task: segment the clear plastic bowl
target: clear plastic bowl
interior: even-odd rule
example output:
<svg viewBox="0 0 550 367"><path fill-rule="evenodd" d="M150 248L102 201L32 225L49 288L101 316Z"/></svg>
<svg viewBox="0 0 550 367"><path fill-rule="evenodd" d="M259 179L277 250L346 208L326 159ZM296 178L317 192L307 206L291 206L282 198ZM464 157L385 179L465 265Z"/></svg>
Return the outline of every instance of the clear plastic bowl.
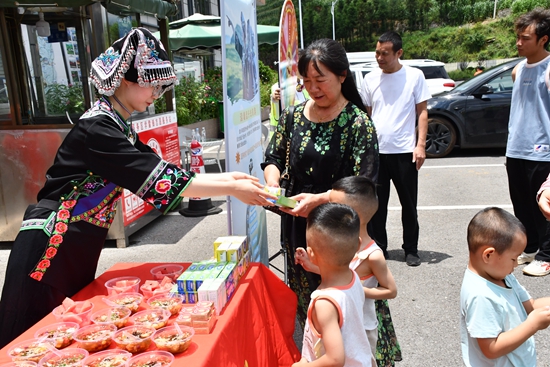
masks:
<svg viewBox="0 0 550 367"><path fill-rule="evenodd" d="M109 347L112 341L112 337L117 329L114 324L92 324L78 330L73 336L74 340L78 342L79 346L91 353L103 350Z"/></svg>
<svg viewBox="0 0 550 367"><path fill-rule="evenodd" d="M175 326L170 326L162 328L155 332L153 339L158 349L166 351L173 353L181 353L187 350L190 344L195 333L194 329L191 327L180 325L179 327L181 331L181 334Z"/></svg>
<svg viewBox="0 0 550 367"><path fill-rule="evenodd" d="M16 344L8 350L8 354L14 362L23 361L30 361L38 363L38 361L50 351L53 347L53 343L52 341L37 339L29 339Z"/></svg>
<svg viewBox="0 0 550 367"><path fill-rule="evenodd" d="M175 315L179 313L183 306L184 295L165 293L154 296L150 297L147 302L152 309L159 308L165 309L169 311L171 315Z"/></svg>
<svg viewBox="0 0 550 367"><path fill-rule="evenodd" d="M120 306L118 307L110 307L100 310L96 312L91 315L91 321L95 324L114 324L118 329L122 328L126 325L130 315L131 315L131 310L126 307Z"/></svg>
<svg viewBox="0 0 550 367"><path fill-rule="evenodd" d="M136 312L139 308L143 300L143 295L137 293L129 293L117 294L110 296L107 298L110 302L118 304L118 305L126 307L130 309L132 313Z"/></svg>
<svg viewBox="0 0 550 367"><path fill-rule="evenodd" d="M86 358L82 363L82 367L125 367L127 362L132 356L132 354L126 351L119 349L111 349L95 353Z"/></svg>
<svg viewBox="0 0 550 367"><path fill-rule="evenodd" d="M79 324L72 322L62 322L48 325L37 330L34 335L35 338L40 339L46 337L46 340L51 340L55 348L60 349L64 348L70 345L73 341L73 336L75 332L79 329Z"/></svg>
<svg viewBox="0 0 550 367"><path fill-rule="evenodd" d="M89 354L87 350L80 348L69 348L62 350L48 353L39 361L38 366L41 367L79 367L82 365L82 361L87 358Z"/></svg>
<svg viewBox="0 0 550 367"><path fill-rule="evenodd" d="M171 353L164 351L152 351L139 354L131 358L127 363L126 367L148 367L152 366L161 367L170 367L172 364L175 358Z"/></svg>
<svg viewBox="0 0 550 367"><path fill-rule="evenodd" d="M80 327L90 324L90 316L94 307L93 303L89 303L93 306L85 311L80 313L76 313L72 312L66 313L64 311L65 309L63 305L61 305L53 309L52 313L58 322L73 322L77 323ZM89 301L79 301L74 304L82 304Z"/></svg>
<svg viewBox="0 0 550 367"><path fill-rule="evenodd" d="M162 280L165 276L171 278L174 283L177 279L183 272L183 266L176 264L164 264L155 267L150 270L154 280Z"/></svg>
<svg viewBox="0 0 550 367"><path fill-rule="evenodd" d="M169 311L164 309L158 308L160 309L152 309L141 311L137 313L130 317L130 321L135 325L142 325L159 329L166 326L167 322L171 315Z"/></svg>
<svg viewBox="0 0 550 367"><path fill-rule="evenodd" d="M116 332L113 339L120 349L122 349L134 354L145 352L150 346L152 342L152 337L156 330L152 327L141 325L133 325L121 329Z"/></svg>
<svg viewBox="0 0 550 367"><path fill-rule="evenodd" d="M14 362L10 362L3 364L0 365L0 367L36 367L39 365L35 362L31 361L16 361Z"/></svg>
<svg viewBox="0 0 550 367"><path fill-rule="evenodd" d="M124 277L119 277L108 280L105 284L108 294L108 296L125 293L135 293L139 292L139 285L141 281L140 277L130 276L126 276Z"/></svg>

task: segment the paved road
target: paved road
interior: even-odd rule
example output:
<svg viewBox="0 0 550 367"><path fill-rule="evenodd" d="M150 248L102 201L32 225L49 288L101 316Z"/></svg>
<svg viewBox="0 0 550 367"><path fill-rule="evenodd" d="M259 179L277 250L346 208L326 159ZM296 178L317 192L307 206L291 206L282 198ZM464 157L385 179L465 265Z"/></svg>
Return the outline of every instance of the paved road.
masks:
<svg viewBox="0 0 550 367"><path fill-rule="evenodd" d="M398 363L397 367L440 366L462 366L459 333L459 295L461 282L468 258L466 231L467 224L476 212L487 206L499 206L511 211L504 161L503 150L466 150L442 159L428 159L420 172L419 194L420 254L423 264L414 269L406 266L401 248L401 231L399 202L396 193L392 192L388 222L390 259L388 263L396 279L398 290L398 298L389 301L398 337L403 350L403 361ZM217 236L226 235L227 217L225 211L218 215L202 218L185 218L176 213L160 218L131 237L131 246L124 249L117 249L114 243L108 243L100 259L98 275L116 262L127 261L145 262L193 261L208 258L212 255L212 242ZM534 298L550 295L550 277L537 278L521 275L521 265L514 273ZM536 335L539 366L550 366L550 331L544 330ZM268 235L270 254L278 250L278 216L268 212ZM0 248L0 281L3 282L5 264L9 251L9 243ZM213 198L214 203L225 209L224 198Z"/></svg>

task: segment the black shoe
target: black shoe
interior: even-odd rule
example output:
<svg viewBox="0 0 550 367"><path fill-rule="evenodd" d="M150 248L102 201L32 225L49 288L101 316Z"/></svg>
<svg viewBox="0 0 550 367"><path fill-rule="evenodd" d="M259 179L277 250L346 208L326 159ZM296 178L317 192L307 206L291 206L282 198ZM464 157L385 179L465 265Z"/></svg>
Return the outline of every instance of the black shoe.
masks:
<svg viewBox="0 0 550 367"><path fill-rule="evenodd" d="M419 266L421 263L421 261L418 255L417 254L409 253L410 254L406 254L406 256L405 260L407 265L410 266Z"/></svg>

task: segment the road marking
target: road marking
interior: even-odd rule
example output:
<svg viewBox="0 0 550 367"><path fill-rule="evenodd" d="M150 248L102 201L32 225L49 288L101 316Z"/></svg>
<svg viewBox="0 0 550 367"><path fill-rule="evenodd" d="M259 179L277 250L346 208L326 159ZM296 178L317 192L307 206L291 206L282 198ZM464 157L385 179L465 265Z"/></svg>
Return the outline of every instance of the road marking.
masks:
<svg viewBox="0 0 550 367"><path fill-rule="evenodd" d="M417 210L427 211L430 210L470 210L475 209L480 210L489 207L499 207L503 209L511 209L513 208L511 204L489 204L485 205L463 205L441 206L417 206ZM395 206L391 207L388 207L388 210L396 211L401 210L401 206Z"/></svg>
<svg viewBox="0 0 550 367"><path fill-rule="evenodd" d="M456 165L436 166L422 166L422 168L432 169L435 168L469 168L488 167L505 167L505 166L504 162L500 164L490 164L470 165Z"/></svg>

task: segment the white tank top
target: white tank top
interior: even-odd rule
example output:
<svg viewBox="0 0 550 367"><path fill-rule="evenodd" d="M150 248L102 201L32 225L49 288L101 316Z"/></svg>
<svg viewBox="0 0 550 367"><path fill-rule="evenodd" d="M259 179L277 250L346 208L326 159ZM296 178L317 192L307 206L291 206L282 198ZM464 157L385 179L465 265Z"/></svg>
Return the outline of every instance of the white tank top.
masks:
<svg viewBox="0 0 550 367"><path fill-rule="evenodd" d="M320 358L325 352L322 337L314 327L311 321L312 311L316 301L320 299L325 299L333 303L337 310L339 315L340 325L345 351L345 367L372 367L372 354L369 342L365 331L362 325L362 309L365 298L363 288L357 274L353 271L354 277L348 286L328 288L314 291L311 296L311 300L308 310L308 318L304 330L304 336L302 352L302 356L310 362Z"/></svg>
<svg viewBox="0 0 550 367"><path fill-rule="evenodd" d="M365 330L375 330L378 326L378 321L375 308L375 299L366 298L363 310L363 323ZM358 252L350 263L350 269L354 270L375 251L382 251L378 245L373 240ZM361 279L363 287L374 288L378 286L378 282L373 273Z"/></svg>

